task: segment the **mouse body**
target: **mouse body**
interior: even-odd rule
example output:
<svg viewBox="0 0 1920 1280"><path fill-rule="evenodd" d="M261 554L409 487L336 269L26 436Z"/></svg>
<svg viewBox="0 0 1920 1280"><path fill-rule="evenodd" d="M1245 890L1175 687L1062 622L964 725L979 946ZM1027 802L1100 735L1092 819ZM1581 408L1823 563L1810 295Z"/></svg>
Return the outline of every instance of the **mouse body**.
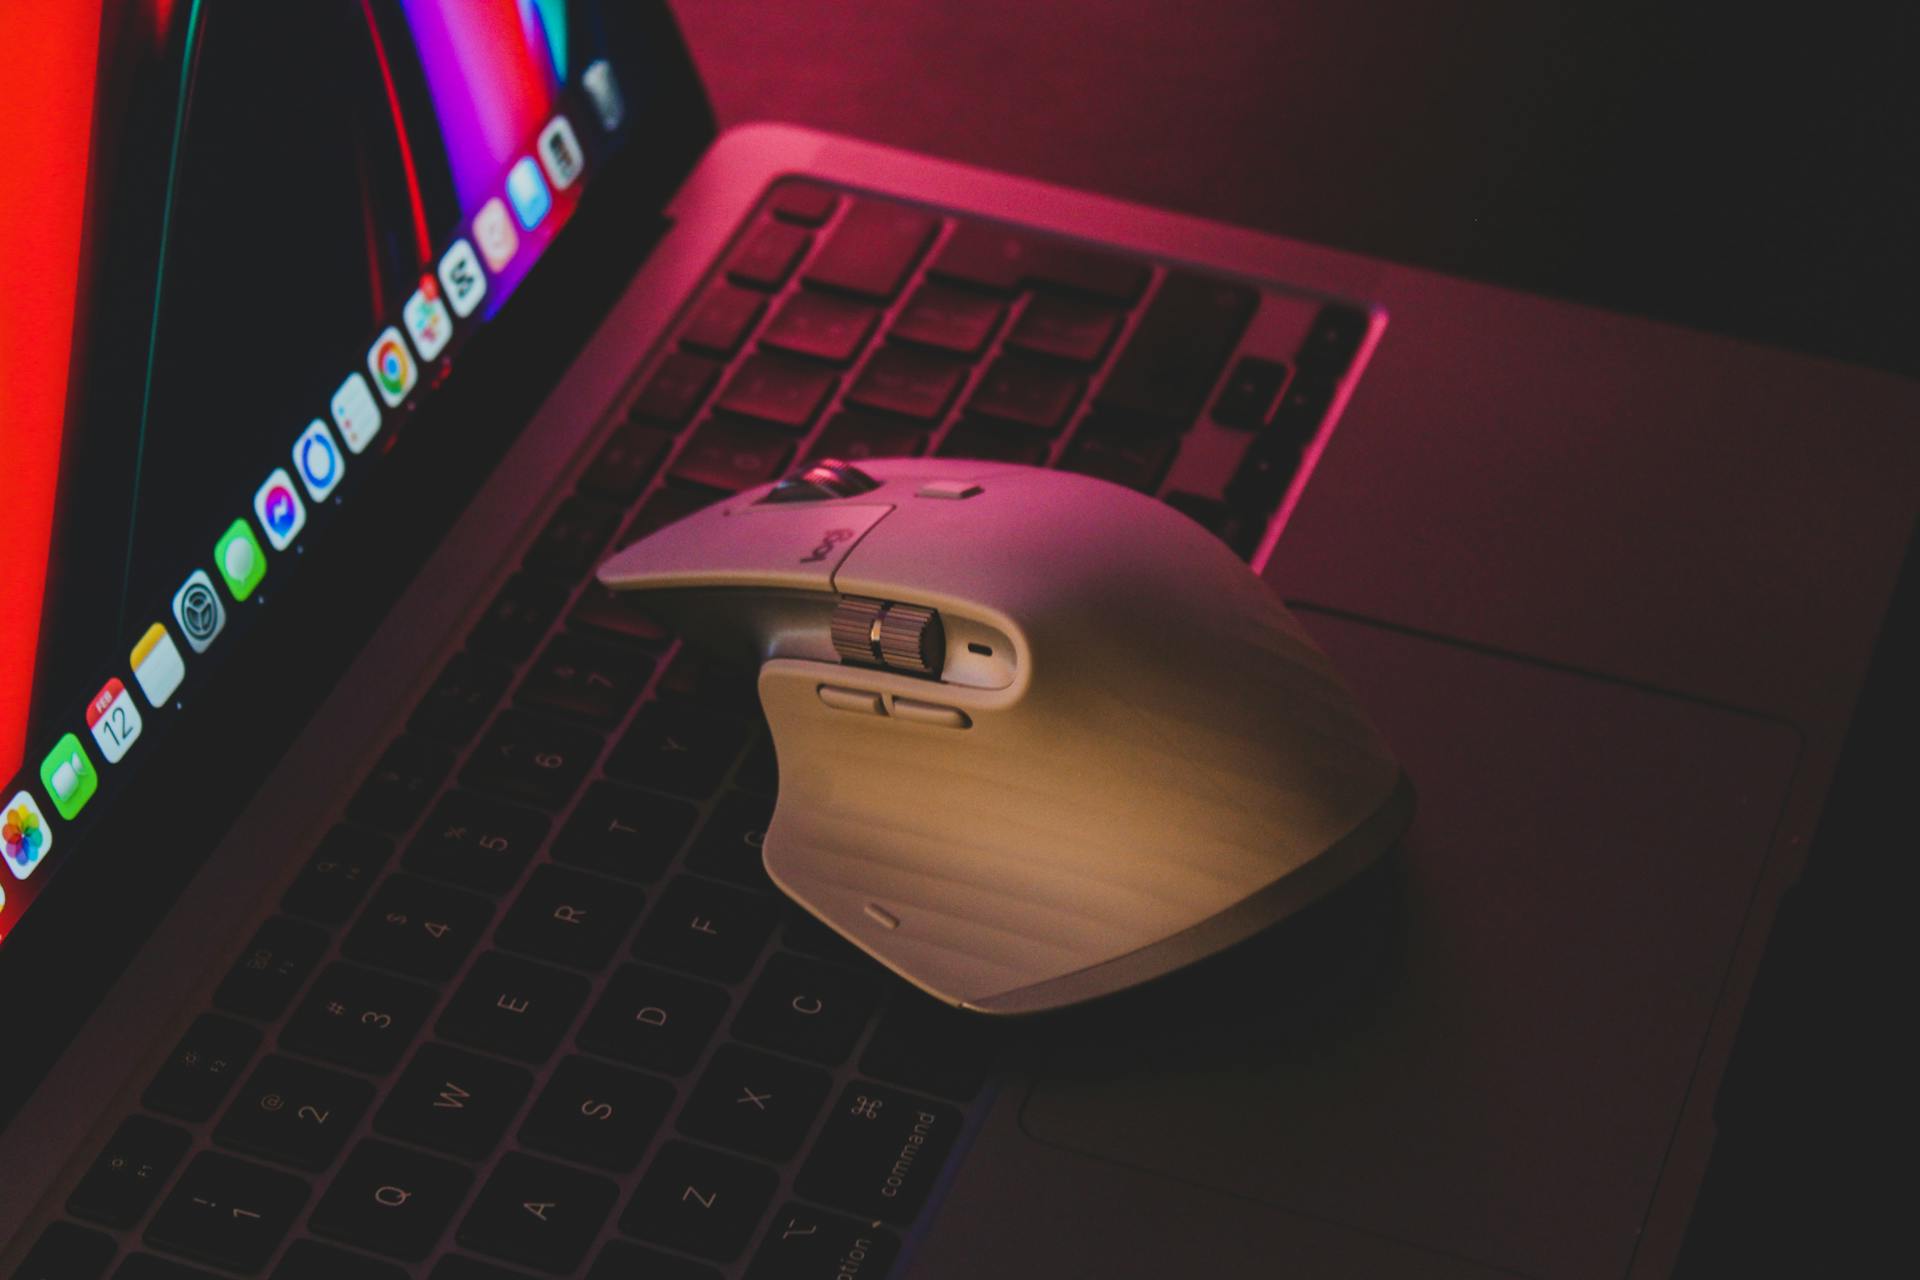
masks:
<svg viewBox="0 0 1920 1280"><path fill-rule="evenodd" d="M1320 897L1385 853L1412 820L1412 787L1349 691L1266 584L1203 528L1131 489L1071 473L954 458L821 463L799 477L729 497L616 553L599 571L601 581L702 648L759 664L758 688L776 748L780 790L762 856L778 888L876 960L940 1001L988 1013L1034 1013L1117 992L1229 947Z"/></svg>

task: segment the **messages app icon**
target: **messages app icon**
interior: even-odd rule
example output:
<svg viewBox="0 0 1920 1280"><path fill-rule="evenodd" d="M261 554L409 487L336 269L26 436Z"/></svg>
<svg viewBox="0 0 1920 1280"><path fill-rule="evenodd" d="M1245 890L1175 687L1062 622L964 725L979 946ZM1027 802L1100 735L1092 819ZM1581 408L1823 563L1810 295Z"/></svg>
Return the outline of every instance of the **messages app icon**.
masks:
<svg viewBox="0 0 1920 1280"><path fill-rule="evenodd" d="M243 601L249 598L262 580L266 570L266 556L245 519L237 519L215 544L215 564L235 601Z"/></svg>

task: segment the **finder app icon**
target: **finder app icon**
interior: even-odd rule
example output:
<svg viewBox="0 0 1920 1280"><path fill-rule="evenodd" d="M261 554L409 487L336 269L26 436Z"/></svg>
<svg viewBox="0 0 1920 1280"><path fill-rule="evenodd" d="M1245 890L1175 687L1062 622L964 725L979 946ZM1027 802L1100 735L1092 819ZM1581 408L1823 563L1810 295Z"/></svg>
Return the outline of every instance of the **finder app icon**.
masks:
<svg viewBox="0 0 1920 1280"><path fill-rule="evenodd" d="M286 550L304 527L306 515L292 480L284 468L277 468L255 494L253 504L256 515L274 550Z"/></svg>
<svg viewBox="0 0 1920 1280"><path fill-rule="evenodd" d="M510 169L507 181L507 194L521 227L530 230L536 227L546 218L552 207L552 196L535 162L529 157L523 157Z"/></svg>
<svg viewBox="0 0 1920 1280"><path fill-rule="evenodd" d="M224 609L209 577L204 570L195 570L173 596L172 610L176 620L194 653L205 653L224 626L226 620Z"/></svg>

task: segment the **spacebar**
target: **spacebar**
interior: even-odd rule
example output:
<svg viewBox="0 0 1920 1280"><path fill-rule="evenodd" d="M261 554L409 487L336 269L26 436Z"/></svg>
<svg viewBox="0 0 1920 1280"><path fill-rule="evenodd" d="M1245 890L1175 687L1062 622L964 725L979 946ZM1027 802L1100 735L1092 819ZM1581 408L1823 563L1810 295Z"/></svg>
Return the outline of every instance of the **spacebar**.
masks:
<svg viewBox="0 0 1920 1280"><path fill-rule="evenodd" d="M1259 302L1256 290L1233 282L1172 271L1158 290L1095 400L1101 407L1123 414L1186 424L1199 413Z"/></svg>

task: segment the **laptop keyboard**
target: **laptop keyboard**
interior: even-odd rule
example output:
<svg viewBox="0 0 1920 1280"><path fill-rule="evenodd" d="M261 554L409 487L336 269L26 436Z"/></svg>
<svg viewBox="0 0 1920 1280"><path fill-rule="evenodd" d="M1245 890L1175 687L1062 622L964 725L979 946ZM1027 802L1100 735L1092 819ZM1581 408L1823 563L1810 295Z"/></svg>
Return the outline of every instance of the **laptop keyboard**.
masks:
<svg viewBox="0 0 1920 1280"><path fill-rule="evenodd" d="M758 859L777 775L749 673L707 663L590 580L609 550L806 460L928 454L1064 466L1162 496L1248 557L1255 552L1367 330L1364 312L1305 299L1294 358L1233 357L1263 298L1252 286L793 179L770 190L597 451L347 806L174 1048L15 1275L33 1280L173 1280L227 1273L295 1280L492 1280L535 1273L763 1280L885 1276L928 1207L964 1131L982 1112L1004 1025L940 1007L893 978L776 893Z"/></svg>

